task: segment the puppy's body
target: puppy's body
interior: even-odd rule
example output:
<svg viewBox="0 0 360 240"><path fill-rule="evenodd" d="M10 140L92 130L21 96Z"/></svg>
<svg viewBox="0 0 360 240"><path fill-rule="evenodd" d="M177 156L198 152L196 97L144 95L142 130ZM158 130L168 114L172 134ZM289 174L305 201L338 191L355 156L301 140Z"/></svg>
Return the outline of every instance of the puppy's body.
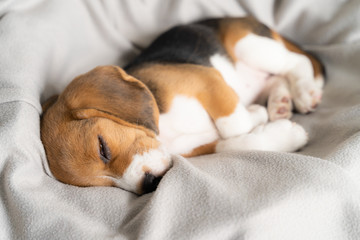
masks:
<svg viewBox="0 0 360 240"><path fill-rule="evenodd" d="M271 93L280 99L271 101L269 111L270 119L291 118L291 93L278 84L288 85L289 78L307 77L310 83L323 85L321 65L311 56L252 18L228 18L208 20L189 25L174 27L161 36L136 59L125 68L128 73L145 83L154 95L160 111L159 125L160 129L160 139L172 153L190 156L218 151L222 151L221 147L216 148L219 139L226 139L248 132L260 123L266 122L267 118L262 112L262 108L257 108L253 114L255 119L247 114L245 108L254 103L265 103ZM320 99L321 94L319 86L312 86L314 94L308 103L299 103L299 111L305 113L313 110L314 106ZM250 146L251 149L290 151L296 150L299 146L288 146L281 144L276 150L269 146ZM236 146L234 150L248 149L248 147ZM303 99L297 99L298 103L307 101ZM299 74L295 71L306 71ZM281 94L276 91L287 91ZM227 121L222 125L221 120ZM279 75L275 78L271 75Z"/></svg>
<svg viewBox="0 0 360 240"><path fill-rule="evenodd" d="M224 18L204 21L171 29L157 39L123 70L112 66L99 67L75 79L51 106L45 111L42 121L42 136L50 167L55 177L64 182L80 186L105 185L113 185L138 193L146 192L153 189L158 182L155 178L162 176L170 166L169 153L193 156L217 152L248 150L294 151L305 145L307 140L306 134L302 127L287 120L292 116L293 103L296 110L302 113L312 112L320 101L323 83L322 67L316 59L265 26L252 18ZM250 104L268 102L267 108ZM78 146L85 139L90 139L90 148L85 144ZM83 170L85 161L89 169ZM77 142L76 147L72 146L71 141ZM269 117L272 122L266 123Z"/></svg>

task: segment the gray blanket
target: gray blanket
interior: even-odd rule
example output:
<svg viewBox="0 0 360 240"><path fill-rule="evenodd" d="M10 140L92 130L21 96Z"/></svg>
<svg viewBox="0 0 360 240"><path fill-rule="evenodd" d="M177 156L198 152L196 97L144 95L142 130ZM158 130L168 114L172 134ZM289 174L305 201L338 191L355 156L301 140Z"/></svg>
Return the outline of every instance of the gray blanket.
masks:
<svg viewBox="0 0 360 240"><path fill-rule="evenodd" d="M0 239L252 239L360 239L360 233L360 1L333 0L269 1L253 0L128 0L90 0L1 0L0 6ZM63 184L48 176L44 171L46 158L39 135L40 103L50 96L61 91L73 77L98 65L113 64L124 65L161 32L174 25L210 17L241 16L251 14L318 56L326 65L327 79L323 101L315 113L307 115L295 115L293 120L303 125L309 133L310 140L307 146L297 153L255 152L240 152L228 154L215 154L190 159L174 156L174 165L161 182L156 192L139 197L117 188L103 187L82 188Z"/></svg>

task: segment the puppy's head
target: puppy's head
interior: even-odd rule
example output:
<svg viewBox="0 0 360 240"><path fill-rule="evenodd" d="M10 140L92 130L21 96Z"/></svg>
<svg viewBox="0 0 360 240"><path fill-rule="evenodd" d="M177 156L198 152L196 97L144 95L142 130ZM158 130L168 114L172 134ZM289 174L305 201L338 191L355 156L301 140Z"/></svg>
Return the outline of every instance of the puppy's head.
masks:
<svg viewBox="0 0 360 240"><path fill-rule="evenodd" d="M155 189L161 177L170 167L170 156L162 147L156 136L158 132L158 122L159 112L154 97L143 83L125 73L121 68L113 66L104 66L95 68L91 71L76 78L71 82L60 96L51 99L43 105L44 111L41 121L41 136L45 149L50 170L57 179L65 183L80 186L115 186L139 194L149 192Z"/></svg>

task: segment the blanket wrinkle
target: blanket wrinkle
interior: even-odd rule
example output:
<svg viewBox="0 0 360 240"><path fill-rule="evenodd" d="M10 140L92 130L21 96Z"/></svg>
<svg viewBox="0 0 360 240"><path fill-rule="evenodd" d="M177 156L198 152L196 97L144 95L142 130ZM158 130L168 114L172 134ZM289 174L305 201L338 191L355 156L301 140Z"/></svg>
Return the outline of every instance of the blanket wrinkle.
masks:
<svg viewBox="0 0 360 240"><path fill-rule="evenodd" d="M20 101L18 102L23 102L28 104L38 111L39 115L42 111L41 104L40 105L39 99L33 98L35 97L21 89L5 88L1 88L0 91L0 104L6 103Z"/></svg>

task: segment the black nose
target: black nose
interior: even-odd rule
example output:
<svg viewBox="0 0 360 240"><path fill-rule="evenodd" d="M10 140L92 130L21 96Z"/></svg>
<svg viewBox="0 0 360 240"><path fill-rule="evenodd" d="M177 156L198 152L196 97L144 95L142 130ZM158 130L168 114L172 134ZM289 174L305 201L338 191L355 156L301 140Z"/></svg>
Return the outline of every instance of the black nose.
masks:
<svg viewBox="0 0 360 240"><path fill-rule="evenodd" d="M155 191L162 177L156 177L153 175L149 173L145 173L145 176L143 184L143 192L145 193L149 193Z"/></svg>

